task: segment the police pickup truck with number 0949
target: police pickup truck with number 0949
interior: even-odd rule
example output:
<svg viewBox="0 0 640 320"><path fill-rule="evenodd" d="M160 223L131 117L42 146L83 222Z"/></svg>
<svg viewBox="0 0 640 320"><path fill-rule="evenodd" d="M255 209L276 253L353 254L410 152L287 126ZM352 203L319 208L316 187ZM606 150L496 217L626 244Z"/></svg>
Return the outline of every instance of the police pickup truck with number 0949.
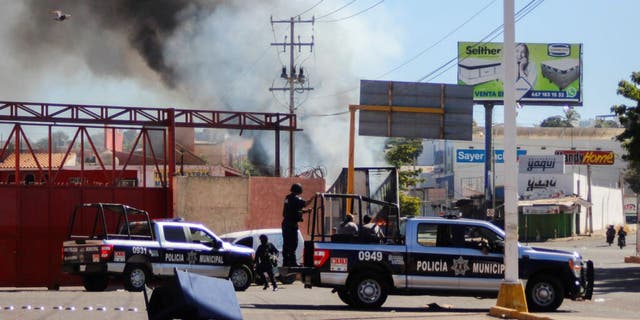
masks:
<svg viewBox="0 0 640 320"><path fill-rule="evenodd" d="M382 306L389 294L408 295L422 294L429 295L483 297L496 297L504 277L505 267L503 262L505 233L502 229L487 221L449 217L421 217L400 219L397 205L354 195L318 194L315 200L313 214L309 222L310 241L305 242L304 267L289 270L302 273L302 280L308 289L314 286L333 288L343 302L355 308L376 308ZM573 300L591 299L593 288L593 262L583 260L578 253L530 247L518 244L519 256L519 278L523 281L529 311L552 311L557 309L566 297ZM359 218L359 232L355 235L336 234L333 221L340 221L345 212L339 208L348 208L348 212ZM362 224L362 216L367 212L373 216L373 223L384 231L377 236Z"/></svg>
<svg viewBox="0 0 640 320"><path fill-rule="evenodd" d="M130 291L141 291L153 277L168 277L174 275L174 269L178 269L209 276L230 279L236 291L242 291L248 288L253 279L252 267L254 256L254 250L224 242L202 224L185 222L180 219L170 219L150 220L147 212L121 204L101 203L90 203L77 206L71 218L71 223L67 240L63 242L62 253L62 272L82 276L85 289L89 291L103 291L108 286L110 278L118 278L122 280L126 289Z"/></svg>

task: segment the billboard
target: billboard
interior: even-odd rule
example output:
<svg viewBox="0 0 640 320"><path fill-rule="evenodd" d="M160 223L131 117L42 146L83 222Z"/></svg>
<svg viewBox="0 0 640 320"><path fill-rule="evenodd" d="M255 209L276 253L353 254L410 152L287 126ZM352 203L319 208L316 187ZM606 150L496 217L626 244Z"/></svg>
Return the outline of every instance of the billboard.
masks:
<svg viewBox="0 0 640 320"><path fill-rule="evenodd" d="M564 173L564 157L561 155L526 155L519 158L519 173L537 173L556 174L560 174Z"/></svg>
<svg viewBox="0 0 640 320"><path fill-rule="evenodd" d="M555 154L564 156L566 165L613 165L615 161L615 153L612 151L590 150L556 150Z"/></svg>
<svg viewBox="0 0 640 320"><path fill-rule="evenodd" d="M471 86L464 86L452 84L440 84L409 82L361 80L360 87L360 105L356 107L360 110L359 123L359 135L366 136L399 137L406 137L432 139L463 140L472 140L473 103Z"/></svg>
<svg viewBox="0 0 640 320"><path fill-rule="evenodd" d="M485 163L485 150L481 149L456 149L456 162L461 163ZM494 149L494 155L495 163L504 163L504 150L498 149ZM517 149L517 159L524 155L526 155L526 150Z"/></svg>
<svg viewBox="0 0 640 320"><path fill-rule="evenodd" d="M516 43L516 76L515 82L516 100L523 104L556 104L582 106L582 44L554 43L545 44L539 43ZM503 99L503 88L502 43L492 43L458 42L458 84L474 86L473 100L477 103L487 102L502 103Z"/></svg>

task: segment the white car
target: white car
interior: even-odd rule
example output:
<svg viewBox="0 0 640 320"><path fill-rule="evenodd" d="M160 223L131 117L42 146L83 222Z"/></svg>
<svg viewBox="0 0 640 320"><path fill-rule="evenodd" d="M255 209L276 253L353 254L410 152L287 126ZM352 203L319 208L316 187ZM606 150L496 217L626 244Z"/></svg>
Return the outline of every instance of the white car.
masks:
<svg viewBox="0 0 640 320"><path fill-rule="evenodd" d="M270 229L258 229L241 231L224 234L220 236L222 240L236 245L245 246L256 250L260 244L259 236L263 234L267 235L268 239L279 251L278 262L278 267L273 274L282 282L286 284L292 283L295 279L295 275L291 274L285 278L280 276L278 270L282 265L283 260L282 251L283 240L282 235L282 230L279 228L272 228ZM298 229L298 245L296 249L296 262L301 266L303 262L303 255L304 239L300 231ZM256 277L257 282L261 282L261 278Z"/></svg>

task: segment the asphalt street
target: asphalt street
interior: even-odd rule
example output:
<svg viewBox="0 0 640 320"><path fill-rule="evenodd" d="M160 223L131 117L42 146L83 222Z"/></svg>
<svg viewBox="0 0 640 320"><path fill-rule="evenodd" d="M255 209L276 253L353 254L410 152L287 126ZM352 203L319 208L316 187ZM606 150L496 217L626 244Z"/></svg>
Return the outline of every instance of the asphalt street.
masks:
<svg viewBox="0 0 640 320"><path fill-rule="evenodd" d="M283 285L277 292L262 290L261 286L252 286L247 291L236 294L243 317L248 320L305 319L496 319L488 315L488 309L496 304L495 299L479 299L467 297L405 296L390 296L382 308L374 311L352 310L340 301L336 294L332 294L330 290L321 288L305 289L301 283L297 282L291 285ZM586 259L594 260L596 281L593 300L589 301L577 301L565 300L557 312L541 314L554 319L639 319L640 313L640 264L624 263L624 257L635 254L635 233L628 236L628 246L621 250L616 247L610 247L605 243L603 235L596 234L590 237L564 238L529 245L577 251ZM143 294L126 292L114 286L105 292L95 293L86 292L80 287L64 287L59 291L51 291L41 288L0 288L0 319L62 319L66 320L129 319L147 319Z"/></svg>

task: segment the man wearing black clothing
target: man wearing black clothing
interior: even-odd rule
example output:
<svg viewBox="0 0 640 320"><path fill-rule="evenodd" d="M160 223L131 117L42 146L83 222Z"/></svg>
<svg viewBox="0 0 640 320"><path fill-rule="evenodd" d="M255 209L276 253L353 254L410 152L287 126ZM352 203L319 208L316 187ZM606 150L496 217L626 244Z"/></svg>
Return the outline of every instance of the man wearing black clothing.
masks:
<svg viewBox="0 0 640 320"><path fill-rule="evenodd" d="M311 200L305 201L300 196L303 191L301 184L296 183L291 186L290 193L285 198L283 212L282 230L283 242L283 266L297 266L295 251L298 245L298 222L303 221L302 214L311 210L303 208L310 203Z"/></svg>
<svg viewBox="0 0 640 320"><path fill-rule="evenodd" d="M266 290L269 286L269 282L271 282L273 286L273 291L277 291L278 287L274 276L273 269L277 264L277 259L278 251L272 243L268 242L268 238L265 234L261 234L259 237L261 243L258 247L256 251L256 270L262 277L266 273L268 277L263 278L265 282L263 290Z"/></svg>

